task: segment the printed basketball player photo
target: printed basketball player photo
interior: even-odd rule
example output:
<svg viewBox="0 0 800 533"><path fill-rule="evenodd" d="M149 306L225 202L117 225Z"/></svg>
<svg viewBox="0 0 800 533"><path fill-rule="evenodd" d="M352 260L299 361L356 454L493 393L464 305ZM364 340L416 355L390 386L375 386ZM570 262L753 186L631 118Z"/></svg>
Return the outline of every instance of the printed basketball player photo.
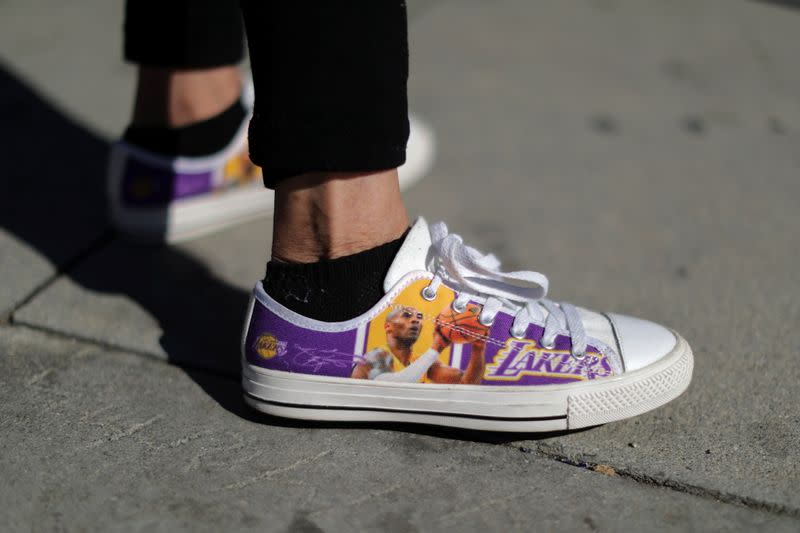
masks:
<svg viewBox="0 0 800 533"><path fill-rule="evenodd" d="M485 338L489 328L478 321L481 307L469 304L463 312L457 314L449 305L436 317L427 317L424 313L412 306L397 306L390 310L384 321L385 344L371 349L355 364L351 378L386 381L455 384L480 384L485 368ZM442 354L452 344L469 344L471 348L468 362L464 371L442 362ZM415 349L419 344L428 347L421 354Z"/></svg>

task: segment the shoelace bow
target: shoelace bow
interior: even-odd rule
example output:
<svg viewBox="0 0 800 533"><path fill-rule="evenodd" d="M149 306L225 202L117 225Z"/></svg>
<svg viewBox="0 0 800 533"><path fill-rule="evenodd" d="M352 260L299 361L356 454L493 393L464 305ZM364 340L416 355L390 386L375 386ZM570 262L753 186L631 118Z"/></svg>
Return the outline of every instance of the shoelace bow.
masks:
<svg viewBox="0 0 800 533"><path fill-rule="evenodd" d="M540 343L546 348L553 348L559 330L567 330L571 336L573 357L582 358L585 354L587 343L585 330L577 307L565 302L557 303L545 298L549 282L545 275L532 271L501 272L499 260L492 254L484 255L477 250L464 244L460 235L448 233L446 224L438 222L429 227L434 251L434 276L430 284L423 289L423 297L432 301L442 282L457 289L458 295L452 305L457 312L463 311L469 301L477 296L486 298L479 320L483 325L491 325L506 301L518 304L519 308L515 315L510 334L518 339L523 337L531 321L544 321L544 333Z"/></svg>

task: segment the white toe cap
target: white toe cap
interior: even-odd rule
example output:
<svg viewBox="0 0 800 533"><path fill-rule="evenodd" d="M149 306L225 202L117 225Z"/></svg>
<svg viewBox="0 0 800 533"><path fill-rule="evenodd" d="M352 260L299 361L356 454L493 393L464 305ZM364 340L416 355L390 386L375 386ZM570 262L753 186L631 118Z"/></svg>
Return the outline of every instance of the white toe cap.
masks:
<svg viewBox="0 0 800 533"><path fill-rule="evenodd" d="M617 314L609 313L607 315L613 326L615 332L626 371L634 371L653 363L671 352L677 344L677 338L671 331L655 323L640 319Z"/></svg>

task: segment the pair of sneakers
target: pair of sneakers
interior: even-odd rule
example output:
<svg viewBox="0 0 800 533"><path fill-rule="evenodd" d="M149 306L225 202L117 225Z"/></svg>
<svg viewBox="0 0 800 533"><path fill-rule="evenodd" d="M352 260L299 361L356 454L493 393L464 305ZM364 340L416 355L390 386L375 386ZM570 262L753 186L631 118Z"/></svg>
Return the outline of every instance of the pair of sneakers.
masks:
<svg viewBox="0 0 800 533"><path fill-rule="evenodd" d="M533 271L503 272L495 256L481 254L440 223L429 226L422 217L411 227L384 280L384 297L363 315L343 322L322 322L294 313L267 295L260 281L252 291L241 340L242 380L246 402L262 412L289 418L328 421L407 422L494 431L549 431L581 428L635 416L665 404L682 393L692 380L693 353L681 335L651 322L613 313L603 314L547 299L548 279ZM141 239L174 242L205 234L272 211L273 195L261 186L260 171L247 158L246 122L225 150L205 158L165 158L121 142L112 147L109 185L112 220L121 231ZM400 172L403 187L423 176L431 160L432 140L429 130L412 118L409 161Z"/></svg>

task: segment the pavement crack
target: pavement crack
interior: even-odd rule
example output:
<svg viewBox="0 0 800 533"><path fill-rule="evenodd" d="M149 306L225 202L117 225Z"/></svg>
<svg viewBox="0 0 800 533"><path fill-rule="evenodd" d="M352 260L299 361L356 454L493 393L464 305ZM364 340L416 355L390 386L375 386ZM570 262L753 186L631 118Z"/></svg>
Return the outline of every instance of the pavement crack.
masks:
<svg viewBox="0 0 800 533"><path fill-rule="evenodd" d="M89 444L86 448L94 448L104 444L106 444L118 441L122 439L130 437L148 427L164 417L163 415L159 414L143 422L134 424L126 429L103 439L100 439Z"/></svg>
<svg viewBox="0 0 800 533"><path fill-rule="evenodd" d="M113 405L106 405L94 411L85 412L79 419L80 422L87 422L88 420L96 418L99 415L113 408Z"/></svg>
<svg viewBox="0 0 800 533"><path fill-rule="evenodd" d="M205 430L181 437L170 442L164 443L156 447L155 450L159 451L165 449L173 449L182 446L191 442L195 440L206 436L212 433L207 430Z"/></svg>
<svg viewBox="0 0 800 533"><path fill-rule="evenodd" d="M444 514L441 518L442 521L448 521L466 516L473 513L483 511L484 509L499 508L507 508L509 502L525 497L531 492L526 490L526 492L515 494L512 496L505 495L500 497L486 499L477 505Z"/></svg>
<svg viewBox="0 0 800 533"><path fill-rule="evenodd" d="M404 487L402 483L394 483L383 489L352 500L344 504L332 505L317 509L310 513L309 516L317 515L329 510L335 509L339 510L347 508L356 507L371 501L393 493Z"/></svg>
<svg viewBox="0 0 800 533"><path fill-rule="evenodd" d="M30 302L47 289L63 275L68 273L82 262L101 250L113 241L115 233L112 229L107 229L93 240L70 257L66 258L61 265L56 268L55 272L45 279L35 287L23 298L6 313L0 317L0 322L6 322L12 325L16 324L15 317L15 313Z"/></svg>
<svg viewBox="0 0 800 533"><path fill-rule="evenodd" d="M326 456L332 453L333 450L329 449L312 456L300 459L286 466L275 469L266 470L255 476L233 483L224 486L216 490L237 490L283 473L289 472L305 465L313 463Z"/></svg>
<svg viewBox="0 0 800 533"><path fill-rule="evenodd" d="M631 480L640 484L667 489L693 496L728 504L735 505L757 511L795 518L800 518L800 508L793 507L779 503L766 501L719 490L686 483L663 477L655 476L622 467L618 467L611 464L572 458L552 451L539 446L532 448L511 443L504 443L500 445L539 457L555 460L563 464L576 467L606 476L612 475Z"/></svg>
<svg viewBox="0 0 800 533"><path fill-rule="evenodd" d="M55 368L48 368L31 377L25 384L29 387L34 385L55 371Z"/></svg>

